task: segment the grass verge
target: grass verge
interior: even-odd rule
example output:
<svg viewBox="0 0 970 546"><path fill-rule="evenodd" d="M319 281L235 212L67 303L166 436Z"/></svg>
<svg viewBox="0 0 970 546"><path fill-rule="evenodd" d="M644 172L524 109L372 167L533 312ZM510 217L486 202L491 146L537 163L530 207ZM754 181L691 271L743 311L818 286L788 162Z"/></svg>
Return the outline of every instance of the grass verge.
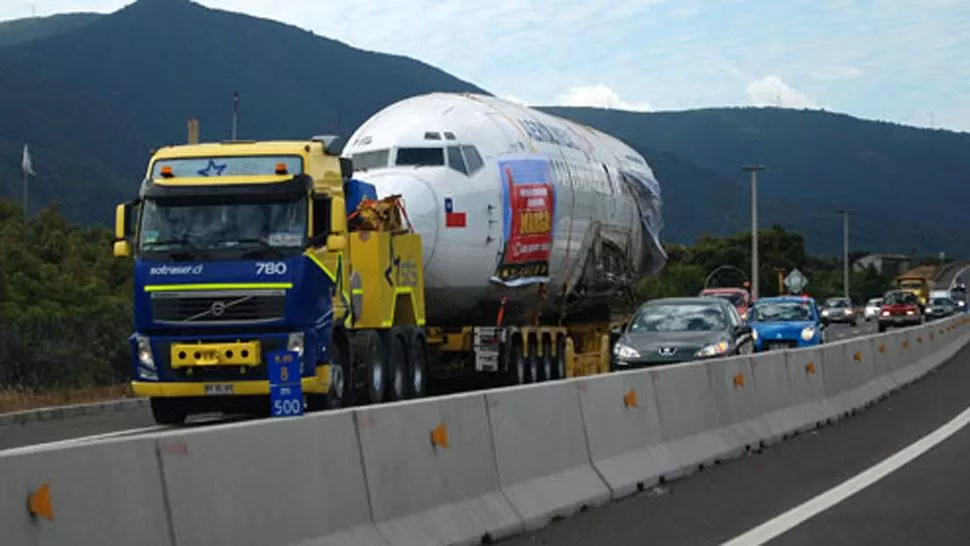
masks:
<svg viewBox="0 0 970 546"><path fill-rule="evenodd" d="M110 401L133 396L128 384L85 388L57 389L35 391L13 388L0 389L0 413L28 410L46 407Z"/></svg>

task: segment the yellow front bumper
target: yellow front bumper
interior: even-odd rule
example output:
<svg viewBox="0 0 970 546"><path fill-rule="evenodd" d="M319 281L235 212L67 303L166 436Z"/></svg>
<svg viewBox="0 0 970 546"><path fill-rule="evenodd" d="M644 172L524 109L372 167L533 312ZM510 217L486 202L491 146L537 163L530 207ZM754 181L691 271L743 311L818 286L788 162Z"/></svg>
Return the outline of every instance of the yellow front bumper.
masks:
<svg viewBox="0 0 970 546"><path fill-rule="evenodd" d="M270 386L268 380L251 380L249 381L234 381L220 382L216 381L198 382L156 382L134 381L130 382L135 395L141 397L156 397L160 398L183 397L270 395ZM301 378L302 392L310 394L326 394L329 390L329 366L319 366L316 377L307 377ZM218 385L221 389L220 393L225 393L225 387L231 387L229 394L207 394L207 387L211 388Z"/></svg>

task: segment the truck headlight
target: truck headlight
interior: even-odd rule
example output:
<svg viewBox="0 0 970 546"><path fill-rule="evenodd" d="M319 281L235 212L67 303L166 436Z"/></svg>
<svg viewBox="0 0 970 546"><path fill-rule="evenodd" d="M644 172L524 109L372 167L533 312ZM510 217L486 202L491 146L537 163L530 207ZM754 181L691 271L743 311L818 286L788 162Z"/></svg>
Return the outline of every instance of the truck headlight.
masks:
<svg viewBox="0 0 970 546"><path fill-rule="evenodd" d="M154 380L158 380L156 365L154 361L152 349L149 338L147 336L136 334L135 338L138 362L138 375L145 379Z"/></svg>
<svg viewBox="0 0 970 546"><path fill-rule="evenodd" d="M288 335L287 350L295 352L302 358L304 351L304 334L301 332L295 332Z"/></svg>
<svg viewBox="0 0 970 546"><path fill-rule="evenodd" d="M702 357L706 357L720 355L726 353L729 347L728 342L723 340L706 346L696 352L694 356Z"/></svg>
<svg viewBox="0 0 970 546"><path fill-rule="evenodd" d="M617 343L614 347L613 354L619 359L624 360L640 358L640 355L638 351L631 347L623 344Z"/></svg>
<svg viewBox="0 0 970 546"><path fill-rule="evenodd" d="M816 330L814 326L809 326L804 328L801 332L801 338L805 341L811 341L814 337L816 333Z"/></svg>

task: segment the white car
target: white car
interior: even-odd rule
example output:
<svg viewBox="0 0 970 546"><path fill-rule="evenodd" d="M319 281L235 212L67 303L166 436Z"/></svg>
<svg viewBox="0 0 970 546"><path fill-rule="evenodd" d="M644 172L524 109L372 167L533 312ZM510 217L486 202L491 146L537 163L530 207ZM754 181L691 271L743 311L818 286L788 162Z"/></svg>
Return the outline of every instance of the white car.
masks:
<svg viewBox="0 0 970 546"><path fill-rule="evenodd" d="M864 309L864 319L867 321L878 318L879 313L883 302L883 298L873 298L868 300Z"/></svg>

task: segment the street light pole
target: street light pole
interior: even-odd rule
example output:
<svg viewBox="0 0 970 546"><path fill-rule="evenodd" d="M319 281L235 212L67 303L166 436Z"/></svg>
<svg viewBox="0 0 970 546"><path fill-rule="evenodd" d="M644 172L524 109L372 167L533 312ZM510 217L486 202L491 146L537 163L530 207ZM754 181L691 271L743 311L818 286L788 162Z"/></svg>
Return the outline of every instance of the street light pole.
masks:
<svg viewBox="0 0 970 546"><path fill-rule="evenodd" d="M843 268L844 298L850 298L850 276L849 253L849 215L852 211L847 209L836 211L843 215Z"/></svg>
<svg viewBox="0 0 970 546"><path fill-rule="evenodd" d="M757 188L757 173L765 168L762 164L750 164L742 167L743 171L750 173L751 181L751 277L751 295L753 300L758 298L759 288L759 267L758 244L758 224L757 219L758 215Z"/></svg>

